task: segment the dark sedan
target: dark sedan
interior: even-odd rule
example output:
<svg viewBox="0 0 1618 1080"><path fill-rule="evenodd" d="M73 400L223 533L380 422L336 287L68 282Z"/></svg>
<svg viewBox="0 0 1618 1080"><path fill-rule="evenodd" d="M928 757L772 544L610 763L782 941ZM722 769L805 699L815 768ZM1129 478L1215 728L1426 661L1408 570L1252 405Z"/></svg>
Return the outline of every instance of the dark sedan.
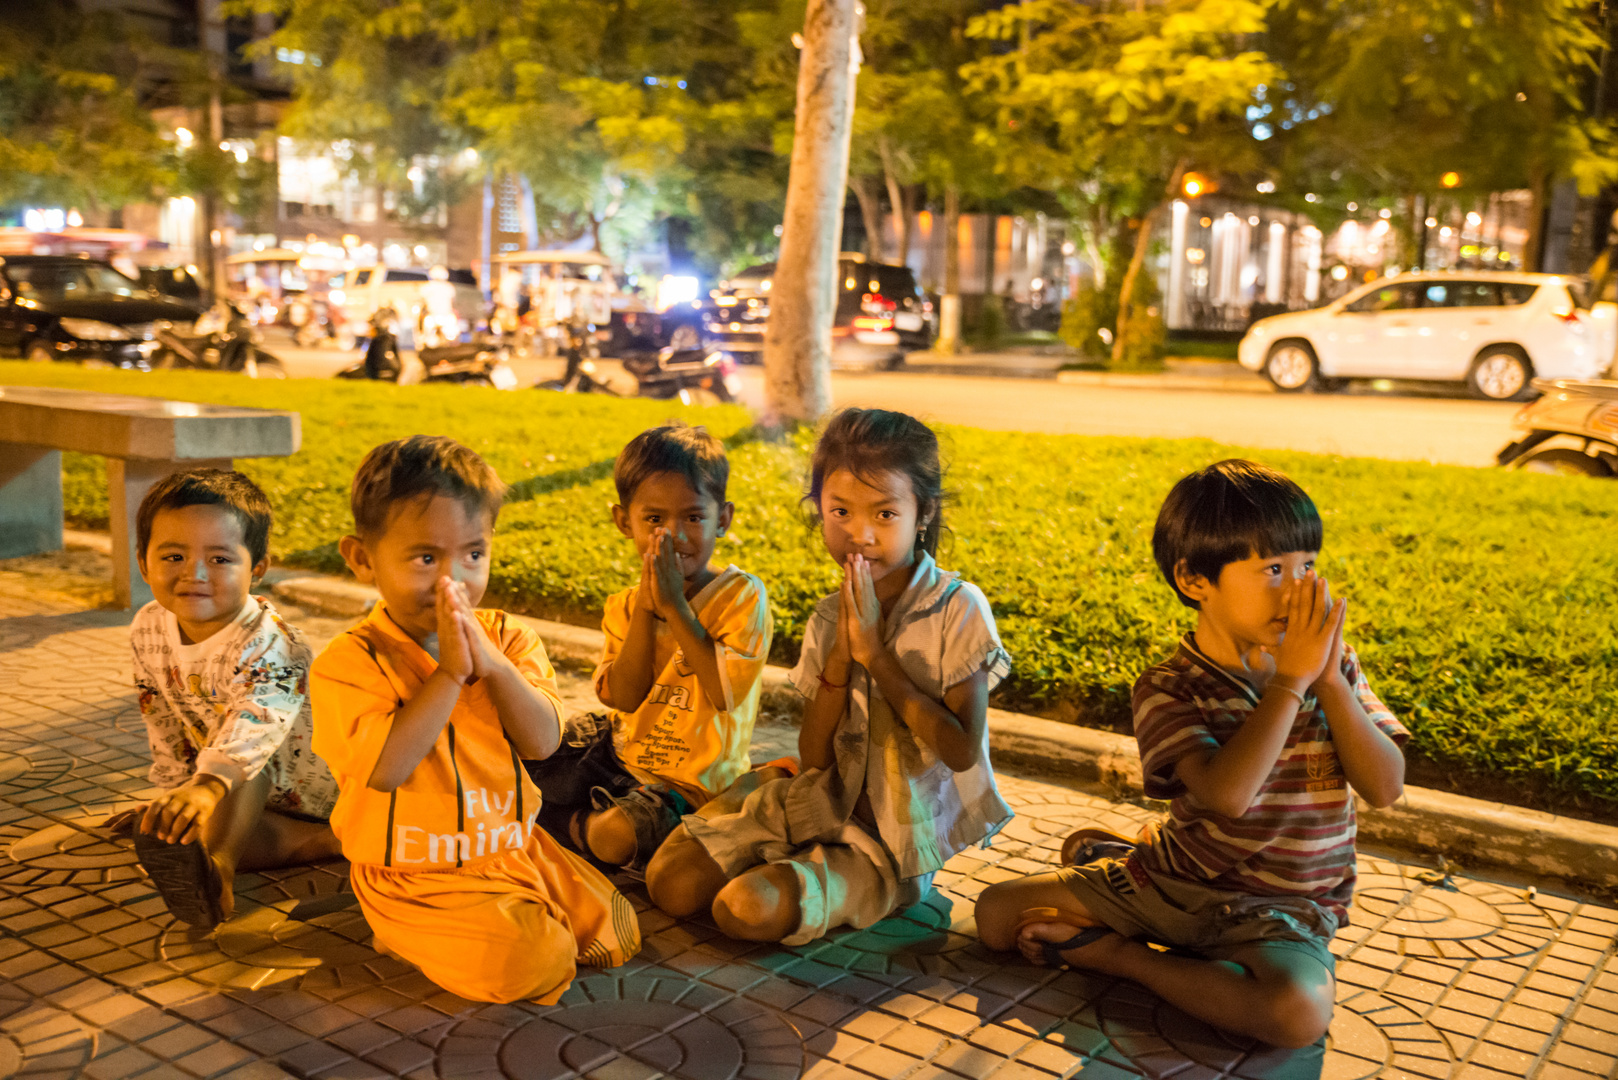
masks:
<svg viewBox="0 0 1618 1080"><path fill-rule="evenodd" d="M0 353L24 356L31 360L91 360L127 367L142 367L158 347L153 339L156 323L192 324L200 312L193 306L157 298L146 285L124 275L105 262L75 256L10 256L0 259Z"/></svg>

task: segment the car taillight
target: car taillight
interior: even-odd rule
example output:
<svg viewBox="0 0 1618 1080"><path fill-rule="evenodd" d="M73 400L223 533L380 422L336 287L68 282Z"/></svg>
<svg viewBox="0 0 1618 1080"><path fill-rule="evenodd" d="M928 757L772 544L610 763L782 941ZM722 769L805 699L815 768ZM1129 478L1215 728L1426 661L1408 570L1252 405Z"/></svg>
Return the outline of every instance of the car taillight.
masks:
<svg viewBox="0 0 1618 1080"><path fill-rule="evenodd" d="M893 324L891 319L882 317L860 316L854 318L852 322L854 329L859 330L884 331L890 329Z"/></svg>
<svg viewBox="0 0 1618 1080"><path fill-rule="evenodd" d="M895 311L897 307L896 302L888 299L879 293L867 293L862 296L861 309L868 315L879 315Z"/></svg>
<svg viewBox="0 0 1618 1080"><path fill-rule="evenodd" d="M1580 323L1579 311L1575 308L1559 308L1552 311L1556 317L1565 323L1576 324Z"/></svg>

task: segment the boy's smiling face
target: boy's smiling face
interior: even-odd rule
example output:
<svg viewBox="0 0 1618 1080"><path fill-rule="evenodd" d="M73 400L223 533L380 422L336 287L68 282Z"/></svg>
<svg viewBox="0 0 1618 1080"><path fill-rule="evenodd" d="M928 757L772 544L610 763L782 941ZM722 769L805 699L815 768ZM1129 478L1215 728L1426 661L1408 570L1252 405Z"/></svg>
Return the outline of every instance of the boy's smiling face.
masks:
<svg viewBox="0 0 1618 1080"><path fill-rule="evenodd" d="M437 633L436 582L445 576L464 585L471 605L476 607L487 588L493 525L491 515L458 499L442 495L428 495L394 505L389 511L384 529L371 538L344 536L339 549L359 581L377 586L391 619L420 643Z"/></svg>
<svg viewBox="0 0 1618 1080"><path fill-rule="evenodd" d="M159 511L153 518L148 543L137 563L158 604L175 615L183 637L189 644L203 641L231 622L247 602L252 581L267 570L267 559L255 564L247 547L241 520L226 507L215 505L195 505Z"/></svg>
<svg viewBox="0 0 1618 1080"><path fill-rule="evenodd" d="M1215 644L1201 641L1204 636L1215 635L1243 655L1258 647L1273 649L1280 645L1286 630L1286 604L1292 588L1314 565L1319 553L1301 551L1269 556L1254 555L1225 565L1215 582L1185 573L1183 566L1176 571L1176 582L1183 593L1199 603L1198 636L1205 649Z"/></svg>
<svg viewBox="0 0 1618 1080"><path fill-rule="evenodd" d="M682 473L674 472L652 473L639 483L626 506L615 504L612 509L613 521L622 534L634 541L638 554L644 555L650 547L656 530L661 527L670 534L686 582L705 582L712 572L710 567L717 539L730 527L735 508L731 502L720 503L710 495L696 490Z"/></svg>

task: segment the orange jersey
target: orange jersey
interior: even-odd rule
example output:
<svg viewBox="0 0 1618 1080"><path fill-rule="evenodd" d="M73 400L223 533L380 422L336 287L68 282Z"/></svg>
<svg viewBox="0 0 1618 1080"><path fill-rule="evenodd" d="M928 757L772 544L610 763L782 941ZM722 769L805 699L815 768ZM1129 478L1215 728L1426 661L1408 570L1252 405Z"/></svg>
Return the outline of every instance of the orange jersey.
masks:
<svg viewBox="0 0 1618 1080"><path fill-rule="evenodd" d="M330 822L349 861L402 869L440 869L464 867L503 851L524 848L538 811L541 798L508 739L486 688L475 683L464 689L443 731L407 780L390 793L367 786L392 726L394 714L411 699L438 666L434 658L391 620L380 602L363 623L333 640L315 661L311 673L315 751L329 766L341 790ZM531 684L562 710L552 667L537 633L499 610L477 610L477 622Z"/></svg>
<svg viewBox="0 0 1618 1080"><path fill-rule="evenodd" d="M710 701L667 623L657 623L653 661L654 681L639 709L611 712L615 751L623 765L644 783L664 783L710 799L751 768L749 751L773 629L765 588L760 580L730 565L689 601L713 641L726 700ZM609 597L603 616L604 651L593 681L599 698L628 634L638 586Z"/></svg>

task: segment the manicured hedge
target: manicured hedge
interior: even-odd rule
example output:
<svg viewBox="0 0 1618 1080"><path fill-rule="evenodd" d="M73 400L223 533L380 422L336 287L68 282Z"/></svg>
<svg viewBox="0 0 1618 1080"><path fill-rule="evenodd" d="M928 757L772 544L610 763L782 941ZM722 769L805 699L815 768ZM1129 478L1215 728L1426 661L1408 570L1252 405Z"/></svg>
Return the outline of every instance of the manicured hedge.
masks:
<svg viewBox="0 0 1618 1080"><path fill-rule="evenodd" d="M1351 633L1375 687L1415 733L1410 750L1428 775L1447 769L1474 791L1518 782L1545 804L1581 803L1611 813L1618 796L1618 483L1272 451L1246 452L1290 473L1311 492L1327 521L1323 570L1352 602ZM635 571L631 548L609 524L611 458L634 432L673 415L706 423L731 446L736 523L719 554L766 579L777 617L777 654L791 657L812 603L834 585L834 571L799 508L809 435L778 443L758 440L742 408L686 409L667 403L444 387L398 387L315 381L263 382L193 372L150 375L0 363L0 383L41 383L302 411L305 449L291 459L244 462L277 506L274 552L283 561L336 571L335 539L348 528L347 483L361 455L378 441L419 431L452 435L484 453L515 490L498 530L493 589L505 604L532 612L587 617ZM1129 688L1140 668L1165 654L1192 621L1159 579L1148 552L1151 523L1164 492L1180 474L1241 450L1208 442L1008 434L952 426L944 431L956 495L941 561L979 584L991 600L1016 667L997 698L1003 705L1127 731ZM106 520L100 460L69 458L65 491L70 517L87 525Z"/></svg>

